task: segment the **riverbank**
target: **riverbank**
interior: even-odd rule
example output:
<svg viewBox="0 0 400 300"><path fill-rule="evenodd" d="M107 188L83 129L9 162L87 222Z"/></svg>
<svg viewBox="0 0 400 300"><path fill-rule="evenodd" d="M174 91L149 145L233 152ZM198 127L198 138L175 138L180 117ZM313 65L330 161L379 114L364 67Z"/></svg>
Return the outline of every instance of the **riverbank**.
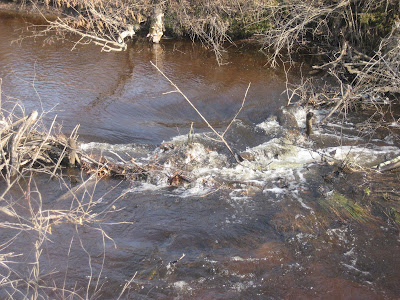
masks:
<svg viewBox="0 0 400 300"><path fill-rule="evenodd" d="M198 41L213 52L218 63L222 65L229 62L224 55L227 46L237 46L234 42L241 38L258 42L261 51L266 55L268 65L275 67L307 60L315 69L308 74L329 74L333 84L326 89L321 90L311 77L307 75L301 85L290 88L290 93L302 103L317 106L334 106L339 111L346 111L366 106L373 107L392 102L399 103L398 98L400 82L400 72L398 66L400 51L396 41L399 35L399 26L396 19L400 5L397 0L386 3L386 1L307 1L293 0L282 3L273 0L259 1L231 1L213 0L204 5L195 1L180 1L156 2L147 0L135 1L115 1L65 0L54 2L37 0L8 2L2 1L2 5L18 12L52 14L60 18L47 18L47 26L38 28L32 27L32 35L48 35L48 39L64 39L69 33L81 38L75 43L85 45L92 43L98 45L102 51L125 51L130 39L135 36L148 36L152 40L157 42L164 36L179 38L183 37Z"/></svg>
<svg viewBox="0 0 400 300"><path fill-rule="evenodd" d="M19 17L23 18L25 17L31 19L36 23L44 23L48 20L53 20L57 18L62 16L62 10L57 8L48 6L48 7L36 2L34 6L30 1L23 3L15 1L11 2L9 1L0 1L0 12L3 16L10 17Z"/></svg>

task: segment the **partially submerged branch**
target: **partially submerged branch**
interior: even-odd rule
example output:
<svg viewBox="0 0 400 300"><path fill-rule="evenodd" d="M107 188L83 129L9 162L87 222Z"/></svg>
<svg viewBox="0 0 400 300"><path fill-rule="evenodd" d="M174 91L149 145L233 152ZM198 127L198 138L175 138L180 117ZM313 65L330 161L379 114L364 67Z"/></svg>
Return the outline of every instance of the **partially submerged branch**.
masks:
<svg viewBox="0 0 400 300"><path fill-rule="evenodd" d="M135 3L130 4L118 1L114 2L98 1L74 1L64 0L57 5L63 6L70 11L65 17L59 17L53 21L47 19L42 13L42 17L46 20L47 25L37 26L33 26L34 35L47 35L50 33L56 33L53 36L49 35L48 38L60 37L65 38L67 34L77 35L80 39L75 42L75 46L78 44L87 44L92 43L101 46L102 51L108 52L115 51L122 51L127 49L126 39L131 38L135 35L135 31L140 27L139 24L142 21L139 16L140 15L135 9Z"/></svg>
<svg viewBox="0 0 400 300"><path fill-rule="evenodd" d="M49 21L49 27L45 30L52 31L57 31L59 30L77 35L81 37L75 44L86 44L92 42L97 45L102 47L102 51L108 52L115 51L122 51L126 50L127 45L126 44L121 36L125 37L128 36L133 36L135 32L134 33L133 29L129 32L130 31L125 31L119 34L119 41L115 41L115 38L110 36L106 37L102 37L98 35L98 34L94 32L90 33L74 28L69 25L62 19L59 18L55 21Z"/></svg>

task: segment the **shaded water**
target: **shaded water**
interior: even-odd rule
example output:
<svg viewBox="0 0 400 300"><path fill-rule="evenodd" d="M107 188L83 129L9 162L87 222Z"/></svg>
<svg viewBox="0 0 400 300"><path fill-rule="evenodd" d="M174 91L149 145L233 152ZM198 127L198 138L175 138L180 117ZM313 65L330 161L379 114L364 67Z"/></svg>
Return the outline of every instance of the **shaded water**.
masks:
<svg viewBox="0 0 400 300"><path fill-rule="evenodd" d="M362 173L340 173L336 166L323 163L323 153L340 159L350 154L357 163L373 165L389 155L399 155L399 149L389 136L377 146L370 135L360 136L353 123L332 124L318 130L310 142L301 135L293 141L285 128L274 119L279 107L285 104L285 72L262 67L267 59L253 48L232 48L226 54L230 64L218 68L212 53L188 42L166 41L154 46L137 39L124 53L100 53L98 48L89 46L71 51L71 44L59 42L43 47L41 39L23 41L21 45L9 44L20 35L15 30L24 25L20 19L0 17L0 77L2 81L2 107L12 107L15 99L19 99L27 111L34 109L44 110L46 123L50 124L55 114L67 134L79 123L82 149L104 153L117 160L110 150L122 156L133 156L140 164L157 160L167 173L176 171L175 159L185 161L184 171L191 174L192 184L177 188L168 186L165 174L143 183L109 180L88 184L88 193L76 192L83 203L98 200L92 212L97 214L110 207L113 212L101 216L99 224L54 224L40 259L42 285L73 290L84 298L116 299L125 284L137 273L126 289L123 299L386 299L396 299L400 292L400 256L392 255L399 252L400 241L397 226L373 211L380 205L367 203ZM148 62L153 60L174 81L217 128L224 129L240 106L248 82L253 82L244 109L228 134L229 141L240 151L247 150L256 159L236 165L223 148L197 134L193 146L184 144L192 121L196 133L205 130L204 124L179 95L172 93L168 83ZM65 196L68 192L60 181L49 181L47 177L36 176L35 180L43 197L42 209L69 209L78 205ZM35 237L24 231L18 240L4 250L24 254L21 261L32 262ZM16 189L9 198L25 213L23 209L39 199L34 192L31 199ZM163 153L156 145L172 139L186 150ZM39 290L52 298L62 298L64 292L43 287ZM23 264L15 267L20 277L29 278L29 268ZM300 124L304 124L305 110L298 108L294 113ZM355 218L349 216L349 207L354 208L363 207ZM0 235L5 241L16 232L3 230ZM21 190L34 189L34 183L21 183ZM99 229L104 230L113 240L104 237ZM74 187L65 176L68 187ZM340 132L341 138L334 137Z"/></svg>

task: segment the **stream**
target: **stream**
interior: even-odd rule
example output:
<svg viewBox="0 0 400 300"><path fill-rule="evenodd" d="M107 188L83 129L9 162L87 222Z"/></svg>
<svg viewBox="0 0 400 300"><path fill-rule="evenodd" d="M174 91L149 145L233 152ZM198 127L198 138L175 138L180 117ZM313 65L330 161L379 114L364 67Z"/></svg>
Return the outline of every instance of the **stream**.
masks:
<svg viewBox="0 0 400 300"><path fill-rule="evenodd" d="M218 66L213 53L194 43L177 40L163 40L157 46L139 38L130 43L127 52L103 53L94 45L78 46L72 51L74 39L45 44L45 37L16 41L21 35L20 29L33 20L0 14L0 52L1 108L20 114L21 108L15 104L20 102L27 113L35 109L41 112L44 126L50 126L54 119L68 136L78 123L80 148L86 152L104 156L117 163L134 159L136 164L156 164L164 169L143 181L108 179L98 181L83 174L80 182L87 180L87 186L75 193L82 203L96 202L91 213L98 214L109 209L96 224L65 223L53 225L40 257L41 299L65 299L69 289L75 292L67 299L117 299L123 289L123 299L400 299L400 251L399 223L389 221L381 207L397 207L399 200L383 200L379 204L368 200L371 178L361 172L340 169L337 162L347 159L359 167L370 167L400 154L399 140L389 132L379 136L355 126L368 118L360 114L347 119L333 118L324 126L315 126L313 135L308 139L305 134L306 107L287 106L286 78L299 83L307 66L294 66L286 75L285 70L268 68L268 59L255 45L241 44L229 47L224 55L227 65ZM34 182L24 182L9 194L10 199L24 215L32 200L22 191L37 189L43 209L67 210L74 206L65 195L76 186L65 177L63 182L40 174L34 176ZM35 232L0 228L1 241L19 236L0 252L20 254L14 273L27 281L32 276L29 265L34 259ZM246 153L247 159L238 165L223 145L212 136L208 127L185 100L149 62L155 63L185 94L216 130L223 132L240 108L247 88L251 84L244 106L225 136L236 153ZM178 172L188 178L188 184L172 187L167 179ZM0 299L24 299L22 294L9 295L11 289L0 282ZM285 114L292 116L299 128L294 128L282 119ZM316 124L330 111L314 110ZM9 270L0 263L0 275L6 277ZM398 172L387 176L398 182ZM167 150L160 148L161 144L174 145ZM384 182L377 182L376 186L385 187ZM0 181L0 191L6 189Z"/></svg>

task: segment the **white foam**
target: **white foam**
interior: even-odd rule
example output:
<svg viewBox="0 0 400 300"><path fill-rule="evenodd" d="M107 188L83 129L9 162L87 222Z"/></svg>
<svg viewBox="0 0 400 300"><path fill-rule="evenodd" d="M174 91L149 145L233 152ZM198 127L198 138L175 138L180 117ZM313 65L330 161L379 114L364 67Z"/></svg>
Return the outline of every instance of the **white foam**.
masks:
<svg viewBox="0 0 400 300"><path fill-rule="evenodd" d="M245 194L249 186L254 186L265 194L273 194L277 197L270 197L272 201L277 201L288 195L297 201L303 208L313 212L312 208L299 195L298 191L306 182L307 166L313 163L319 162L326 157L331 157L336 160L348 160L353 163L363 166L371 166L383 161L387 155L400 155L400 149L393 146L380 147L376 146L346 146L311 149L310 141L306 141L299 135L295 143L286 138L274 138L269 141L246 150L254 159L250 161L246 160L239 164L229 164L227 156L207 148L207 141L202 135L194 134L195 140L203 140L204 143L195 142L188 145L188 135L175 136L169 143L176 145L174 149L164 152L158 148L152 152L147 149L134 144L120 145L112 145L104 143L89 143L81 145L81 149L85 151L96 149L123 152L142 151L147 153L146 160L151 164L155 156L164 158L159 166L162 170L158 176L156 171L150 174L150 183L138 183L134 191L146 191L164 188L168 185L168 177L183 170L190 175L191 182L171 192L182 197L193 196L201 196L221 187L233 184L235 189L230 192L230 199L237 202L247 201L252 197ZM274 118L256 125L267 133L275 133L282 128ZM291 111L299 123L305 122L307 111L303 108L296 108ZM349 128L355 125L345 123ZM316 115L323 115L315 111ZM112 156L117 161L119 160Z"/></svg>
<svg viewBox="0 0 400 300"><path fill-rule="evenodd" d="M148 191L155 191L160 189L160 186L145 182L138 182L135 186L125 190L124 192L127 193L138 193ZM165 187L164 185L163 187Z"/></svg>
<svg viewBox="0 0 400 300"><path fill-rule="evenodd" d="M374 146L370 148L358 146L341 146L339 147L334 147L326 148L324 152L329 153L335 153L334 158L338 160L348 160L351 162L358 164L362 166L368 166L375 163L380 160L384 157L390 154L396 155L400 154L400 149L396 147L392 146Z"/></svg>
<svg viewBox="0 0 400 300"><path fill-rule="evenodd" d="M176 290L185 291L190 291L192 289L187 282L183 281L178 281L173 283L174 288L178 289Z"/></svg>
<svg viewBox="0 0 400 300"><path fill-rule="evenodd" d="M187 188L183 187L179 189L178 189L174 192L179 195L177 196L184 198L194 196L202 196L210 192L211 192L210 188L207 188L201 184L197 184L193 187Z"/></svg>
<svg viewBox="0 0 400 300"><path fill-rule="evenodd" d="M285 189L283 189L278 187L274 187L272 188L268 188L263 190L263 193L271 192L275 194L284 194L286 193Z"/></svg>
<svg viewBox="0 0 400 300"><path fill-rule="evenodd" d="M251 198L245 194L245 190L241 189L235 189L231 191L229 195L231 200L238 202L242 202L241 203L245 202Z"/></svg>
<svg viewBox="0 0 400 300"><path fill-rule="evenodd" d="M279 123L278 123L276 119L269 119L257 125L256 124L256 128L259 128L263 130L267 135L271 135L275 134L280 131L281 127Z"/></svg>
<svg viewBox="0 0 400 300"><path fill-rule="evenodd" d="M354 254L354 247L352 248L348 251L343 254L346 256L354 256L355 252Z"/></svg>
<svg viewBox="0 0 400 300"><path fill-rule="evenodd" d="M328 229L326 232L328 236L332 237L336 236L339 240L347 244L349 242L346 238L346 233L347 235L348 229L346 228L331 228L333 229Z"/></svg>
<svg viewBox="0 0 400 300"><path fill-rule="evenodd" d="M148 155L152 147L148 145L142 144L114 144L94 142L90 142L88 143L83 143L79 145L80 150L87 152L93 151L102 152L114 152L119 155L123 153L129 154L135 156L139 156Z"/></svg>
<svg viewBox="0 0 400 300"><path fill-rule="evenodd" d="M299 198L298 194L296 190L293 194L292 192L292 196L297 199L297 200L303 208L307 209L308 210L313 214L314 214L314 212L312 208L304 203L303 199L300 196Z"/></svg>
<svg viewBox="0 0 400 300"><path fill-rule="evenodd" d="M350 270L355 271L362 274L362 275L366 276L370 275L370 272L364 271L361 270L352 265L348 265L348 264L342 262L341 264Z"/></svg>
<svg viewBox="0 0 400 300"><path fill-rule="evenodd" d="M294 116L298 124L305 124L306 120L307 110L303 107L290 107L289 109L285 109L283 110Z"/></svg>

